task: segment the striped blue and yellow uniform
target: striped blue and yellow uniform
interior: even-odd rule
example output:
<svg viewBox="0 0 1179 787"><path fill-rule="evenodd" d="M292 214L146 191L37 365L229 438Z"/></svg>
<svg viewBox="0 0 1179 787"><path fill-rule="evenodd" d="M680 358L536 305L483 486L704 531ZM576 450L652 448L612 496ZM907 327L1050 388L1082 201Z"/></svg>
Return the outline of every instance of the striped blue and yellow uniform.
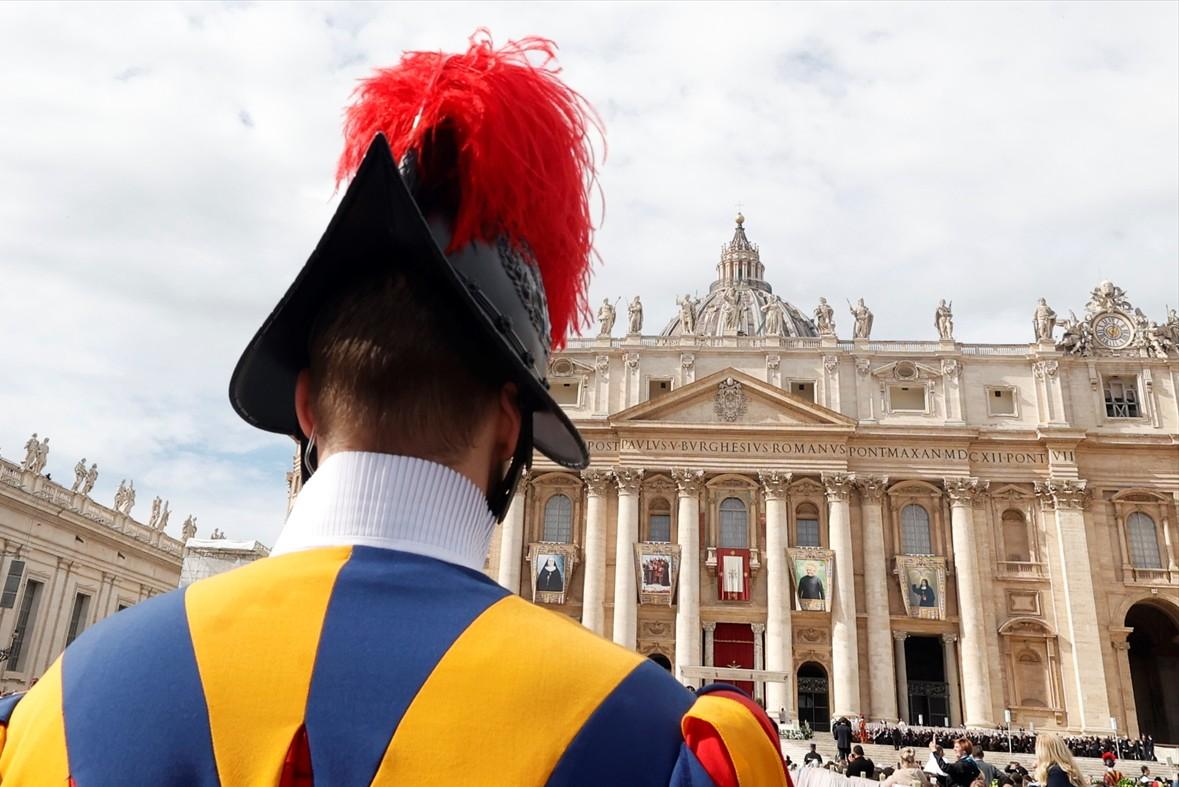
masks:
<svg viewBox="0 0 1179 787"><path fill-rule="evenodd" d="M26 696L0 701L0 781L7 786L280 785L577 784L610 785L787 784L776 742L747 701L725 692L695 696L650 661L596 637L572 621L526 602L474 571L414 554L363 547L327 547L270 558L156 598L113 616L80 636ZM301 752L305 765L291 769L292 752Z"/></svg>

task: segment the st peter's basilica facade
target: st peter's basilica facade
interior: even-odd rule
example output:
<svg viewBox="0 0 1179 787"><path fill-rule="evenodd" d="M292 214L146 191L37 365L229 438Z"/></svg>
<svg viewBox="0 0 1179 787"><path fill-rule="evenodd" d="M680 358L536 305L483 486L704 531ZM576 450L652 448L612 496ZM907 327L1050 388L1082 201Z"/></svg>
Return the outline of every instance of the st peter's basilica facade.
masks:
<svg viewBox="0 0 1179 787"><path fill-rule="evenodd" d="M1070 307L1083 316L1064 320L1030 292L1028 344L964 344L954 340L952 304L939 303L934 319L938 341L894 341L873 339L870 303L800 309L774 294L740 217L705 298L677 298L677 315L658 335L643 331L640 299L618 306L602 304L598 337L575 339L551 361L549 382L591 446L592 468L574 473L538 459L492 545L487 572L509 588L666 664L684 681L739 680L775 712L821 727L838 714L930 724L995 726L1011 711L1013 726L1108 731L1112 717L1121 731L1179 742L1179 574L1176 517L1179 483L1179 316L1151 322L1116 285L1104 281Z"/></svg>

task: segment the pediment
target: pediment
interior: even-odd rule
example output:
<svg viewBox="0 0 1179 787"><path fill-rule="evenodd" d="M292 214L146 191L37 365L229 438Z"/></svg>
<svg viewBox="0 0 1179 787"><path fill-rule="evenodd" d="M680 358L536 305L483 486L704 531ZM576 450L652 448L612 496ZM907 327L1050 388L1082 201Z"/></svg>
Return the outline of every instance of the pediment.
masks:
<svg viewBox="0 0 1179 787"><path fill-rule="evenodd" d="M639 423L700 424L723 426L790 426L821 428L853 429L856 423L853 419L822 406L789 394L784 390L739 371L730 368L693 382L657 399L642 403L616 414L610 419L613 424Z"/></svg>

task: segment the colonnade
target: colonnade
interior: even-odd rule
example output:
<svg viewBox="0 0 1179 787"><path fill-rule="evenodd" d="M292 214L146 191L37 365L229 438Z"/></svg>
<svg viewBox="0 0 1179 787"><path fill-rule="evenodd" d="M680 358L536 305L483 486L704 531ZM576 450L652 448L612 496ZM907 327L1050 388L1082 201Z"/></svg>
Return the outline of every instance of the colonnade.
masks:
<svg viewBox="0 0 1179 787"><path fill-rule="evenodd" d="M909 632L895 630L888 603L891 555L886 554L884 498L889 481L887 477L836 472L820 476L827 507L828 543L834 555L834 575L829 582L832 714L892 720L909 716L904 641ZM637 644L638 592L633 562L640 531L640 494L644 472L641 467L584 470L585 498L584 576L581 621L587 628L631 649ZM941 636L952 720L972 727L995 725L974 517L974 502L988 485L973 478L947 478L944 485L950 501L953 569L958 599L959 632ZM762 471L758 476L765 503L765 546L762 575L754 581L764 582L767 590L766 622L755 626L756 668L793 673L795 665L790 569L788 560L790 472ZM680 570L676 603L674 672L682 681L685 666L712 666L712 624L701 620L700 571L704 561L699 522L704 470L672 469L676 490ZM501 584L519 591L524 519L518 497L505 520L498 573ZM615 564L612 625L606 630L608 495L617 494L614 553ZM795 717L795 682L787 684L768 682L765 688L766 706L773 712L780 708ZM854 494L860 507L864 610L858 609L856 596L857 544L853 541L850 506ZM869 674L867 697L861 697L861 672ZM1060 518L1063 531L1074 526L1067 510ZM866 639L861 660L861 618Z"/></svg>

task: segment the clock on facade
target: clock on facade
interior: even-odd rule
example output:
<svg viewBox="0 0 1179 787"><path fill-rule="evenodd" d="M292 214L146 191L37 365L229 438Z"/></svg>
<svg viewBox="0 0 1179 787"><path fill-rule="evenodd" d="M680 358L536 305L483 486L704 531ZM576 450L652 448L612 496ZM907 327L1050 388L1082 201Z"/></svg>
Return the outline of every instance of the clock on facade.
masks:
<svg viewBox="0 0 1179 787"><path fill-rule="evenodd" d="M1129 345L1133 337L1134 329L1132 324L1125 316L1114 313L1104 313L1096 317L1093 322L1093 329L1096 342L1102 346L1111 349L1121 349Z"/></svg>

